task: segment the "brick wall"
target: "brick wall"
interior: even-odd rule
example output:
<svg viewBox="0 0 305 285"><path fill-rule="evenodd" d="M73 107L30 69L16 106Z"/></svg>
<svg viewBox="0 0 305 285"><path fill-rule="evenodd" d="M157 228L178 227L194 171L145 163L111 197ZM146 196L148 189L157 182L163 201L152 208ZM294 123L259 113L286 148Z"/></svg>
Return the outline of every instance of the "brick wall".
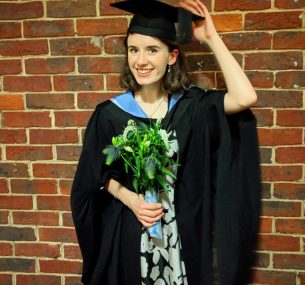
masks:
<svg viewBox="0 0 305 285"><path fill-rule="evenodd" d="M109 0L27 1L0 0L0 225L0 284L35 285L64 285L80 284L81 260L71 219L69 204L70 188L81 146L82 136L87 120L96 104L120 92L118 79L123 53L122 41L129 17L108 7ZM245 70L257 90L259 98L257 105L253 109L258 119L261 150L263 189L263 204L258 251L259 258L253 273L253 284L284 285L305 285L305 226L304 211L305 185L304 181L305 143L305 90L304 52L305 40L304 0L205 0L206 4L213 12L216 25L226 43ZM224 86L223 79L213 57L205 46L193 43L185 46L193 79L199 86L212 88Z"/></svg>

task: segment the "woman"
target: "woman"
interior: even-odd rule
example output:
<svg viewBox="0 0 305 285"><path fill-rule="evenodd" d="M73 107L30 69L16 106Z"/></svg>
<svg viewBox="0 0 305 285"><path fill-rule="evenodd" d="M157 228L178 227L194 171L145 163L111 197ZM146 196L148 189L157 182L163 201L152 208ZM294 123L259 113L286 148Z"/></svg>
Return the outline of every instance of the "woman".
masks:
<svg viewBox="0 0 305 285"><path fill-rule="evenodd" d="M198 0L186 0L180 3L183 8L205 18L193 24L193 35L196 40L206 43L213 52L224 75L227 91L203 90L189 84L184 68L184 57L180 49L173 41L175 37L174 23L165 17L155 18L148 14L136 14L131 21L126 38L126 64L122 77L122 84L128 88L127 92L97 106L89 122L71 196L72 213L84 262L82 281L86 284L134 285L139 284L199 284L210 285L213 281L213 259L212 248L216 247L218 273L221 284L246 284L255 236L259 211L259 175L255 121L247 108L256 102L256 93L246 76L221 39L205 6ZM133 191L131 180L125 173L119 161L107 167L102 151L105 146L111 144L112 137L121 134L129 119L149 124L153 120L161 118L163 128L175 131L179 147L179 167L176 181L170 185L170 196L162 195L160 203L149 203ZM160 220L165 228L162 241L149 237L146 230Z"/></svg>

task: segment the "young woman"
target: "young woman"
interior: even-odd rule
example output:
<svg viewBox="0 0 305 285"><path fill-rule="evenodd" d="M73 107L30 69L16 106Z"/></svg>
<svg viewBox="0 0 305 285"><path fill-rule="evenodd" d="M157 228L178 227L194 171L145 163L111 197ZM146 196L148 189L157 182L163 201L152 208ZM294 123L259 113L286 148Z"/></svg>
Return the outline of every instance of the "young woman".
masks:
<svg viewBox="0 0 305 285"><path fill-rule="evenodd" d="M176 35L173 22L164 17L136 14L131 20L126 39L126 63L122 76L122 85L128 89L125 93L98 105L90 120L86 131L83 148L73 185L71 197L72 213L84 262L82 282L92 285L108 284L115 285L160 284L213 285L213 248L216 247L217 267L220 284L232 285L246 284L250 267L259 211L259 173L255 119L247 108L256 102L256 93L246 76L217 33L210 15L205 6L198 0L186 0L181 2L181 7L205 18L193 24L193 35L195 39L208 45L214 54L224 75L227 91L215 90L203 90L190 84L185 71L185 59L179 47L174 41ZM124 171L120 160L107 167L101 150L111 143L112 137L121 134L129 119L150 124L152 120L161 119L163 129L174 131L179 148L178 157L180 165L178 169L177 180L169 185L171 190L168 196L161 193L161 203L148 203L133 190L131 179ZM163 228L163 240L150 237L145 229L161 220Z"/></svg>

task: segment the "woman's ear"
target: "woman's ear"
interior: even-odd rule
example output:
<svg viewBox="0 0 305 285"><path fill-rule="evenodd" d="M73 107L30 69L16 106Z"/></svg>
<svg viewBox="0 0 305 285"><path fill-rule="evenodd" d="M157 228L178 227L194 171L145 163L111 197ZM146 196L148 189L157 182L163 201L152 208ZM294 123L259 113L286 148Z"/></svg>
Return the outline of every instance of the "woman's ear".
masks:
<svg viewBox="0 0 305 285"><path fill-rule="evenodd" d="M171 65L173 65L176 61L179 55L179 50L177 49L173 49L175 50L171 51L169 60L168 64Z"/></svg>

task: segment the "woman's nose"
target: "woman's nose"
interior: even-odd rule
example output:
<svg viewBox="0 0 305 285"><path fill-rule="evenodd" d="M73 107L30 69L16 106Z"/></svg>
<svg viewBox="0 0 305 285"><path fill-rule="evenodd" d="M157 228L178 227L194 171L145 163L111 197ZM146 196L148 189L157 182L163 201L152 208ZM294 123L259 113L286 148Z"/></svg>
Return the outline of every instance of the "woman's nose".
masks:
<svg viewBox="0 0 305 285"><path fill-rule="evenodd" d="M145 53L146 52L139 52L137 60L137 62L139 65L143 65L147 63L147 57Z"/></svg>

